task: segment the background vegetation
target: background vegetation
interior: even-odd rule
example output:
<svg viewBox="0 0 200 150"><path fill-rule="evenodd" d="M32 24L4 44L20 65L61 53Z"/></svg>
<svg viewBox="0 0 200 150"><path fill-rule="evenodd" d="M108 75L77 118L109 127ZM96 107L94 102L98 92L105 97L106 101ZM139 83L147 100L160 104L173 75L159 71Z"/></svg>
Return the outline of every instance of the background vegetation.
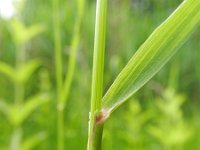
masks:
<svg viewBox="0 0 200 150"><path fill-rule="evenodd" d="M56 149L57 142L56 87L54 45L52 3L47 0L29 0L16 3L17 13L12 18L8 20L1 17L0 22L0 90L0 149L3 150L11 149L15 150L12 145L16 144L19 129L22 136L22 146L24 150L34 149L41 150L52 150ZM108 150L129 150L134 148L138 150L165 150L200 149L200 121L199 117L200 81L200 69L199 65L200 55L200 30L197 30L190 39L164 68L143 88L120 109L116 111L106 124L105 132L103 138L103 149ZM105 60L105 67L104 92L108 88L116 76L125 65L137 49L145 40L149 35L183 0L111 0L108 5L108 23ZM65 111L65 145L66 149L86 149L87 139L88 113L90 104L91 77L94 36L95 0L86 0L83 21L81 27L80 42L77 51L75 72L68 100ZM69 0L60 0L60 10L63 68L63 78L67 73L67 67L69 56L70 46L73 35L74 26L77 13L77 2ZM20 97L19 93L23 93L20 99L24 102L16 102L16 94Z"/></svg>

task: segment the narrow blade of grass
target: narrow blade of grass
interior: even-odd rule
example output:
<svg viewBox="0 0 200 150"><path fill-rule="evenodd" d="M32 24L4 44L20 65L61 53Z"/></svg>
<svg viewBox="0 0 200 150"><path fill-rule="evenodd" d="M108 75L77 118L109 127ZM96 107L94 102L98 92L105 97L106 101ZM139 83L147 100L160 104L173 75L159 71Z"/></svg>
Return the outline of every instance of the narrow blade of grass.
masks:
<svg viewBox="0 0 200 150"><path fill-rule="evenodd" d="M177 50L184 42L189 36L194 29L200 24L200 0L185 0L172 14L172 15L163 22L150 36L138 50L121 72L116 79L107 92L103 98L102 111L108 111L108 115L117 108L144 85L148 81L158 72L175 53Z"/></svg>

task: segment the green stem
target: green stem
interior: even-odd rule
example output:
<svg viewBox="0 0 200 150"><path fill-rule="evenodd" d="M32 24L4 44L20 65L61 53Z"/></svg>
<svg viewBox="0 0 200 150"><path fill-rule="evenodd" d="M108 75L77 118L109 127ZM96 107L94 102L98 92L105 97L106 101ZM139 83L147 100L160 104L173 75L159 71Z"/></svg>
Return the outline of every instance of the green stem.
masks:
<svg viewBox="0 0 200 150"><path fill-rule="evenodd" d="M57 150L64 150L64 113L63 109L58 109L57 116L57 135L58 133L57 138L57 143L58 141L57 146Z"/></svg>
<svg viewBox="0 0 200 150"><path fill-rule="evenodd" d="M62 57L60 33L60 24L58 12L59 4L58 0L54 0L53 7L54 5L54 22L55 50L56 70L57 91L58 107L57 106L58 111L58 138L58 150L64 150L64 112L65 106L67 102L73 78L75 67L75 63L76 53L78 46L78 45L80 38L80 29L83 16L84 6L84 0L79 0L78 3L79 6L78 11L78 16L76 20L75 25L70 51L70 55L69 59L67 75L63 84L62 79Z"/></svg>
<svg viewBox="0 0 200 150"><path fill-rule="evenodd" d="M78 47L78 46L80 39L80 33L81 25L83 17L85 2L85 0L79 0L78 3L78 15L76 20L75 23L74 29L73 36L70 49L70 53L68 65L66 78L65 79L63 87L62 97L62 101L64 108L67 102L68 98L72 83L75 69L76 55Z"/></svg>
<svg viewBox="0 0 200 150"><path fill-rule="evenodd" d="M179 59L180 61L179 57L175 59L171 64L169 72L168 87L170 89L176 91L178 89L179 75L180 72Z"/></svg>
<svg viewBox="0 0 200 150"><path fill-rule="evenodd" d="M22 105L24 97L24 86L20 83L15 83L15 105L18 106Z"/></svg>
<svg viewBox="0 0 200 150"><path fill-rule="evenodd" d="M16 49L20 51L18 52L16 52L16 68L17 70L21 68L25 63L25 46L22 46L16 43L15 46L16 44ZM16 106L20 106L23 102L24 96L24 87L23 83L16 82L15 85L15 104Z"/></svg>
<svg viewBox="0 0 200 150"><path fill-rule="evenodd" d="M53 17L54 29L54 35L55 51L55 59L56 75L57 89L57 93L60 98L59 94L60 95L62 88L62 50L61 45L60 28L59 11L59 0L53 0L54 3L53 4L54 13Z"/></svg>
<svg viewBox="0 0 200 150"><path fill-rule="evenodd" d="M57 99L57 114L58 118L57 123L57 142L58 150L64 150L64 113L63 115L64 108L62 105L62 84L63 81L62 76L62 50L61 43L60 28L59 11L59 0L53 0L53 15L54 33L55 53L55 61L56 75L57 93L56 91Z"/></svg>
<svg viewBox="0 0 200 150"><path fill-rule="evenodd" d="M91 149L96 150L101 150L102 145L101 147L102 140L103 130L103 128L104 124L99 124L101 125L94 125L96 126L94 132L94 139L93 148Z"/></svg>
<svg viewBox="0 0 200 150"><path fill-rule="evenodd" d="M13 132L12 135L10 147L10 150L21 150L21 146L22 136L22 129L19 127L15 127Z"/></svg>
<svg viewBox="0 0 200 150"><path fill-rule="evenodd" d="M19 126L14 126L13 132L11 140L11 145L10 150L20 150L22 138L22 131L21 124L17 125ZM20 107L22 107L25 94L25 89L24 84L19 82L15 82L14 89L15 87L14 100L15 106L19 108ZM17 70L24 66L25 62L25 46L22 46L16 43L16 49L20 51L18 52L16 52L16 70Z"/></svg>
<svg viewBox="0 0 200 150"><path fill-rule="evenodd" d="M104 116L101 111L101 103L103 87L103 81L104 61L105 42L106 36L106 30L107 10L107 0L97 0L96 16L95 29L94 49L93 62L92 84L91 95L91 106L90 115L88 139L88 144L87 149L90 150L99 150L101 149L101 145L103 130L103 124L100 120L104 120L103 117ZM102 123L97 123L100 122Z"/></svg>

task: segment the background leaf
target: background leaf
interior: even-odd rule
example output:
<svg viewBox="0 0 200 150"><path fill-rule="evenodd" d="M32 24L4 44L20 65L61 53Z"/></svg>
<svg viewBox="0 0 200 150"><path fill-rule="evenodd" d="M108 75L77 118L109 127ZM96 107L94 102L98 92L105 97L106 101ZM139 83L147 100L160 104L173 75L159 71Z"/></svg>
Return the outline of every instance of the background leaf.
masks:
<svg viewBox="0 0 200 150"><path fill-rule="evenodd" d="M4 100L0 100L0 110L5 116L9 116L9 107L5 101Z"/></svg>
<svg viewBox="0 0 200 150"><path fill-rule="evenodd" d="M23 121L27 119L28 116L30 116L30 114L40 106L45 103L49 101L50 99L50 97L46 94L38 94L38 95L31 97L27 100L26 100L25 104L17 106L13 105L9 105L2 101L0 101L0 108L3 113L4 111L4 113L9 121L10 121L12 125L18 126L18 125L22 124Z"/></svg>
<svg viewBox="0 0 200 150"><path fill-rule="evenodd" d="M41 132L39 133L35 134L37 135L32 136L25 140L22 144L22 150L30 150L37 146L39 144L46 139L47 136L45 132Z"/></svg>
<svg viewBox="0 0 200 150"><path fill-rule="evenodd" d="M21 112L20 122L23 122L33 111L43 104L49 101L50 99L50 97L48 95L44 94L41 94L37 95L28 99L24 105Z"/></svg>
<svg viewBox="0 0 200 150"><path fill-rule="evenodd" d="M7 64L3 62L0 62L0 73L4 74L7 77L12 81L22 83L28 82L27 81L34 72L38 69L41 64L39 60L35 59L34 59L28 62L24 65L22 66L17 70L16 70Z"/></svg>
<svg viewBox="0 0 200 150"><path fill-rule="evenodd" d="M17 72L17 78L18 82L23 83L25 83L35 71L39 68L40 64L39 60L35 60L37 59L33 60L32 60L28 62L24 65L20 67L20 68Z"/></svg>
<svg viewBox="0 0 200 150"><path fill-rule="evenodd" d="M21 45L25 44L25 43L33 38L42 32L44 29L43 25L39 24L36 24L29 27L26 27L23 23L16 19L11 21L11 30L14 40L16 43L17 44Z"/></svg>
<svg viewBox="0 0 200 150"><path fill-rule="evenodd" d="M14 69L10 66L7 64L3 62L0 62L0 73L4 74L4 75L14 81L16 81L16 73Z"/></svg>

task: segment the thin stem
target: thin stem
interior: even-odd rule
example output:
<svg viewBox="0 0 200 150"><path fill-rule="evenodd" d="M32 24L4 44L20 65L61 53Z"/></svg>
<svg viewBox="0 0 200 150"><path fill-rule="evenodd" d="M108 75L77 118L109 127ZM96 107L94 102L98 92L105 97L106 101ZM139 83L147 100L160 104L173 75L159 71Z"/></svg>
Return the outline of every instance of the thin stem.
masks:
<svg viewBox="0 0 200 150"><path fill-rule="evenodd" d="M57 114L58 118L57 123L57 139L58 145L57 145L58 150L64 150L64 111L64 107L62 107L62 100L61 102L62 97L61 92L62 94L62 81L63 83L62 74L62 52L61 43L60 28L59 11L59 0L53 0L53 15L54 33L55 53L55 59L56 77L57 91L56 96L57 94Z"/></svg>
<svg viewBox="0 0 200 150"><path fill-rule="evenodd" d="M14 126L12 137L11 140L11 145L10 149L13 150L20 150L22 138L22 131L21 124ZM14 89L15 87L14 100L15 106L19 108L20 107L22 106L25 94L25 91L24 84L19 82L15 82ZM25 46L22 46L16 43L16 49L20 52L16 52L16 70L20 69L25 63Z"/></svg>
<svg viewBox="0 0 200 150"><path fill-rule="evenodd" d="M20 150L21 148L22 134L22 129L19 127L15 127L13 133L12 134L10 148L8 149L13 150Z"/></svg>
<svg viewBox="0 0 200 150"><path fill-rule="evenodd" d="M22 105L24 97L24 86L20 83L15 83L15 105L18 106Z"/></svg>
<svg viewBox="0 0 200 150"><path fill-rule="evenodd" d="M103 123L98 124L98 118L101 118L101 103L103 87L103 81L104 61L105 41L106 30L107 10L107 0L97 0L96 16L95 29L94 51L93 60L93 68L92 79L91 100L91 104L90 117L89 126L88 141L88 145L87 149L90 150L99 150L101 149L101 145L103 129Z"/></svg>
<svg viewBox="0 0 200 150"><path fill-rule="evenodd" d="M63 109L58 109L57 116L57 120L58 118L57 123L57 135L58 133L57 138L57 143L58 141L57 145L58 144L57 146L57 150L64 150L64 113Z"/></svg>
<svg viewBox="0 0 200 150"><path fill-rule="evenodd" d="M80 38L80 28L82 20L84 8L84 0L80 0L78 1L79 7L78 12L78 16L75 23L74 34L71 45L70 52L67 75L65 79L64 84L62 82L62 60L61 56L62 56L61 48L60 29L60 25L58 11L59 4L58 0L54 0L54 22L55 42L55 50L56 70L57 90L58 108L58 150L64 150L64 109L67 102L73 78L75 67L75 63L76 53L78 46L78 45Z"/></svg>
<svg viewBox="0 0 200 150"><path fill-rule="evenodd" d="M16 43L15 46L16 44L16 50L17 48L18 52L16 52L16 68L17 70L21 68L25 63L25 46L22 46ZM23 102L24 96L24 87L23 83L16 82L15 85L15 104L16 106L20 106Z"/></svg>
<svg viewBox="0 0 200 150"><path fill-rule="evenodd" d="M78 15L76 20L75 23L74 29L73 36L70 49L70 53L68 65L67 74L64 82L63 89L64 87L62 94L62 99L64 108L67 102L68 98L72 83L74 74L76 58L76 54L77 52L78 46L80 39L80 30L83 17L84 10L85 0L79 0L78 3L79 7L78 8Z"/></svg>
<svg viewBox="0 0 200 150"><path fill-rule="evenodd" d="M61 43L60 28L59 11L59 0L53 0L53 15L54 31L54 35L55 51L55 59L56 75L57 89L57 93L60 98L59 94L60 95L62 88L62 52Z"/></svg>

